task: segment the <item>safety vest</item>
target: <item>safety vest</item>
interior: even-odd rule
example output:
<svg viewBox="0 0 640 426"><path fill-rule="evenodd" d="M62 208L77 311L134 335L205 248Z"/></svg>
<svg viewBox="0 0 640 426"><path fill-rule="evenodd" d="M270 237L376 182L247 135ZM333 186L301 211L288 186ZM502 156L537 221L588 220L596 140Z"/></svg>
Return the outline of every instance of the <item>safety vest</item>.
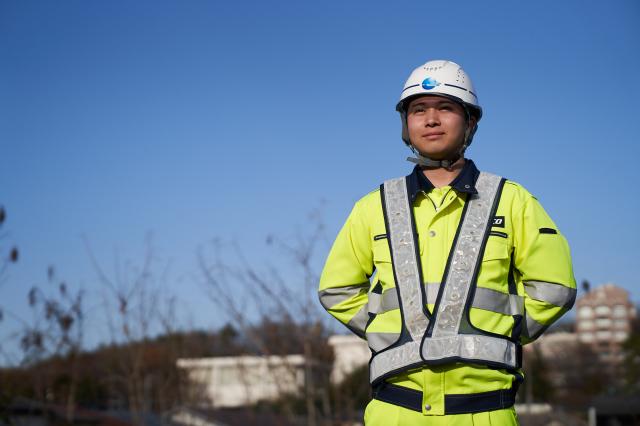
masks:
<svg viewBox="0 0 640 426"><path fill-rule="evenodd" d="M405 177L385 181L381 188L381 198L402 322L400 337L395 343L374 353L370 361L370 380L373 385L400 372L426 364L431 365L456 362L466 362L486 365L494 368L515 369L521 366L521 346L516 340L480 330L472 326L468 320L470 306L474 296L476 280L491 227L505 179L489 173L481 172L476 183L477 194L470 195L466 202L448 259L442 282L438 291L432 315L427 310L427 294L422 283L420 261L412 208L407 189L407 182Z"/></svg>

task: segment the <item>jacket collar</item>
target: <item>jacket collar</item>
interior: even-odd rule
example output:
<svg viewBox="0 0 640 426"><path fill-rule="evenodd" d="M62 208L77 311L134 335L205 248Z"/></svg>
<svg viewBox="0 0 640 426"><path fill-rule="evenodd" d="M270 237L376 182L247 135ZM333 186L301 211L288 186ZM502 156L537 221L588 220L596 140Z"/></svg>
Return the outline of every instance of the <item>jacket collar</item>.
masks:
<svg viewBox="0 0 640 426"><path fill-rule="evenodd" d="M475 184L480 173L473 161L469 159L465 159L465 164L459 175L449 184L452 188L459 192L471 194L477 194ZM413 203L419 193L423 191L427 193L434 189L434 186L423 173L421 166L417 165L407 178L409 195Z"/></svg>

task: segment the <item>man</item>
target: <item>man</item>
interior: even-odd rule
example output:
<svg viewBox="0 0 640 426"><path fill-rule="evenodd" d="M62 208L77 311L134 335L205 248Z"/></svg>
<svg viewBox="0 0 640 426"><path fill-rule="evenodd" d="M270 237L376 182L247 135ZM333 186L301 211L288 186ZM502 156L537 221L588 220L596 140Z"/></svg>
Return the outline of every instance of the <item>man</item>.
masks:
<svg viewBox="0 0 640 426"><path fill-rule="evenodd" d="M372 353L369 367L373 399L365 410L365 425L503 425L518 424L513 406L518 386L523 380L521 346L535 339L573 305L576 291L567 242L535 198L519 184L479 170L471 160L463 158L483 114L470 78L459 65L449 61L431 61L414 70L407 81L397 106L402 122L402 138L416 156L408 159L417 164L409 176L390 180L358 201L334 243L321 276L319 294L323 307L353 332L366 339Z"/></svg>

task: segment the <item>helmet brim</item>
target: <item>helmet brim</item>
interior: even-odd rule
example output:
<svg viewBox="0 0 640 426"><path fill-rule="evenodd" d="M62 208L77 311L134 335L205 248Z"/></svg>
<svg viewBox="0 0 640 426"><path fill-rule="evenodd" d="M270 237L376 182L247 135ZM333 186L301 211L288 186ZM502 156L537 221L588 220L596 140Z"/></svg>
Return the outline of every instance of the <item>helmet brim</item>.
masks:
<svg viewBox="0 0 640 426"><path fill-rule="evenodd" d="M396 106L396 111L406 114L407 108L410 103L417 98L429 96L432 97L434 96L447 98L459 104L469 111L470 115L476 119L476 121L480 121L482 114L482 108L478 106L468 103L457 97L452 95L441 93L421 93L412 95L398 102Z"/></svg>

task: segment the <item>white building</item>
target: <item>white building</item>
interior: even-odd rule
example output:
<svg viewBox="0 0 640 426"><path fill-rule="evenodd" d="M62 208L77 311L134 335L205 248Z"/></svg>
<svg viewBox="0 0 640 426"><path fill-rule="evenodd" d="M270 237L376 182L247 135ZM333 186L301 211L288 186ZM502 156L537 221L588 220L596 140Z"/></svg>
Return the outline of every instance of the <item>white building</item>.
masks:
<svg viewBox="0 0 640 426"><path fill-rule="evenodd" d="M191 398L205 406L216 408L225 408L252 405L261 400L273 400L287 394L297 393L304 385L305 358L301 355L289 355L285 356L254 356L220 357L193 359L181 359L177 361L178 368L186 370L190 383L189 388Z"/></svg>
<svg viewBox="0 0 640 426"><path fill-rule="evenodd" d="M333 348L334 356L334 361L331 374L331 383L337 384L343 381L345 377L358 368L368 363L371 356L371 353L366 341L355 335L333 335L328 340L329 345Z"/></svg>
<svg viewBox="0 0 640 426"><path fill-rule="evenodd" d="M305 384L305 359L303 355L289 355L285 356L257 356L217 357L194 359L178 359L177 367L186 371L189 382L188 389L191 399L203 406L215 408L229 408L250 405L263 400L274 400L285 395L298 393ZM354 335L333 335L328 340L334 351L334 360L330 378L332 383L337 384L356 369L367 364L371 354L366 342Z"/></svg>

